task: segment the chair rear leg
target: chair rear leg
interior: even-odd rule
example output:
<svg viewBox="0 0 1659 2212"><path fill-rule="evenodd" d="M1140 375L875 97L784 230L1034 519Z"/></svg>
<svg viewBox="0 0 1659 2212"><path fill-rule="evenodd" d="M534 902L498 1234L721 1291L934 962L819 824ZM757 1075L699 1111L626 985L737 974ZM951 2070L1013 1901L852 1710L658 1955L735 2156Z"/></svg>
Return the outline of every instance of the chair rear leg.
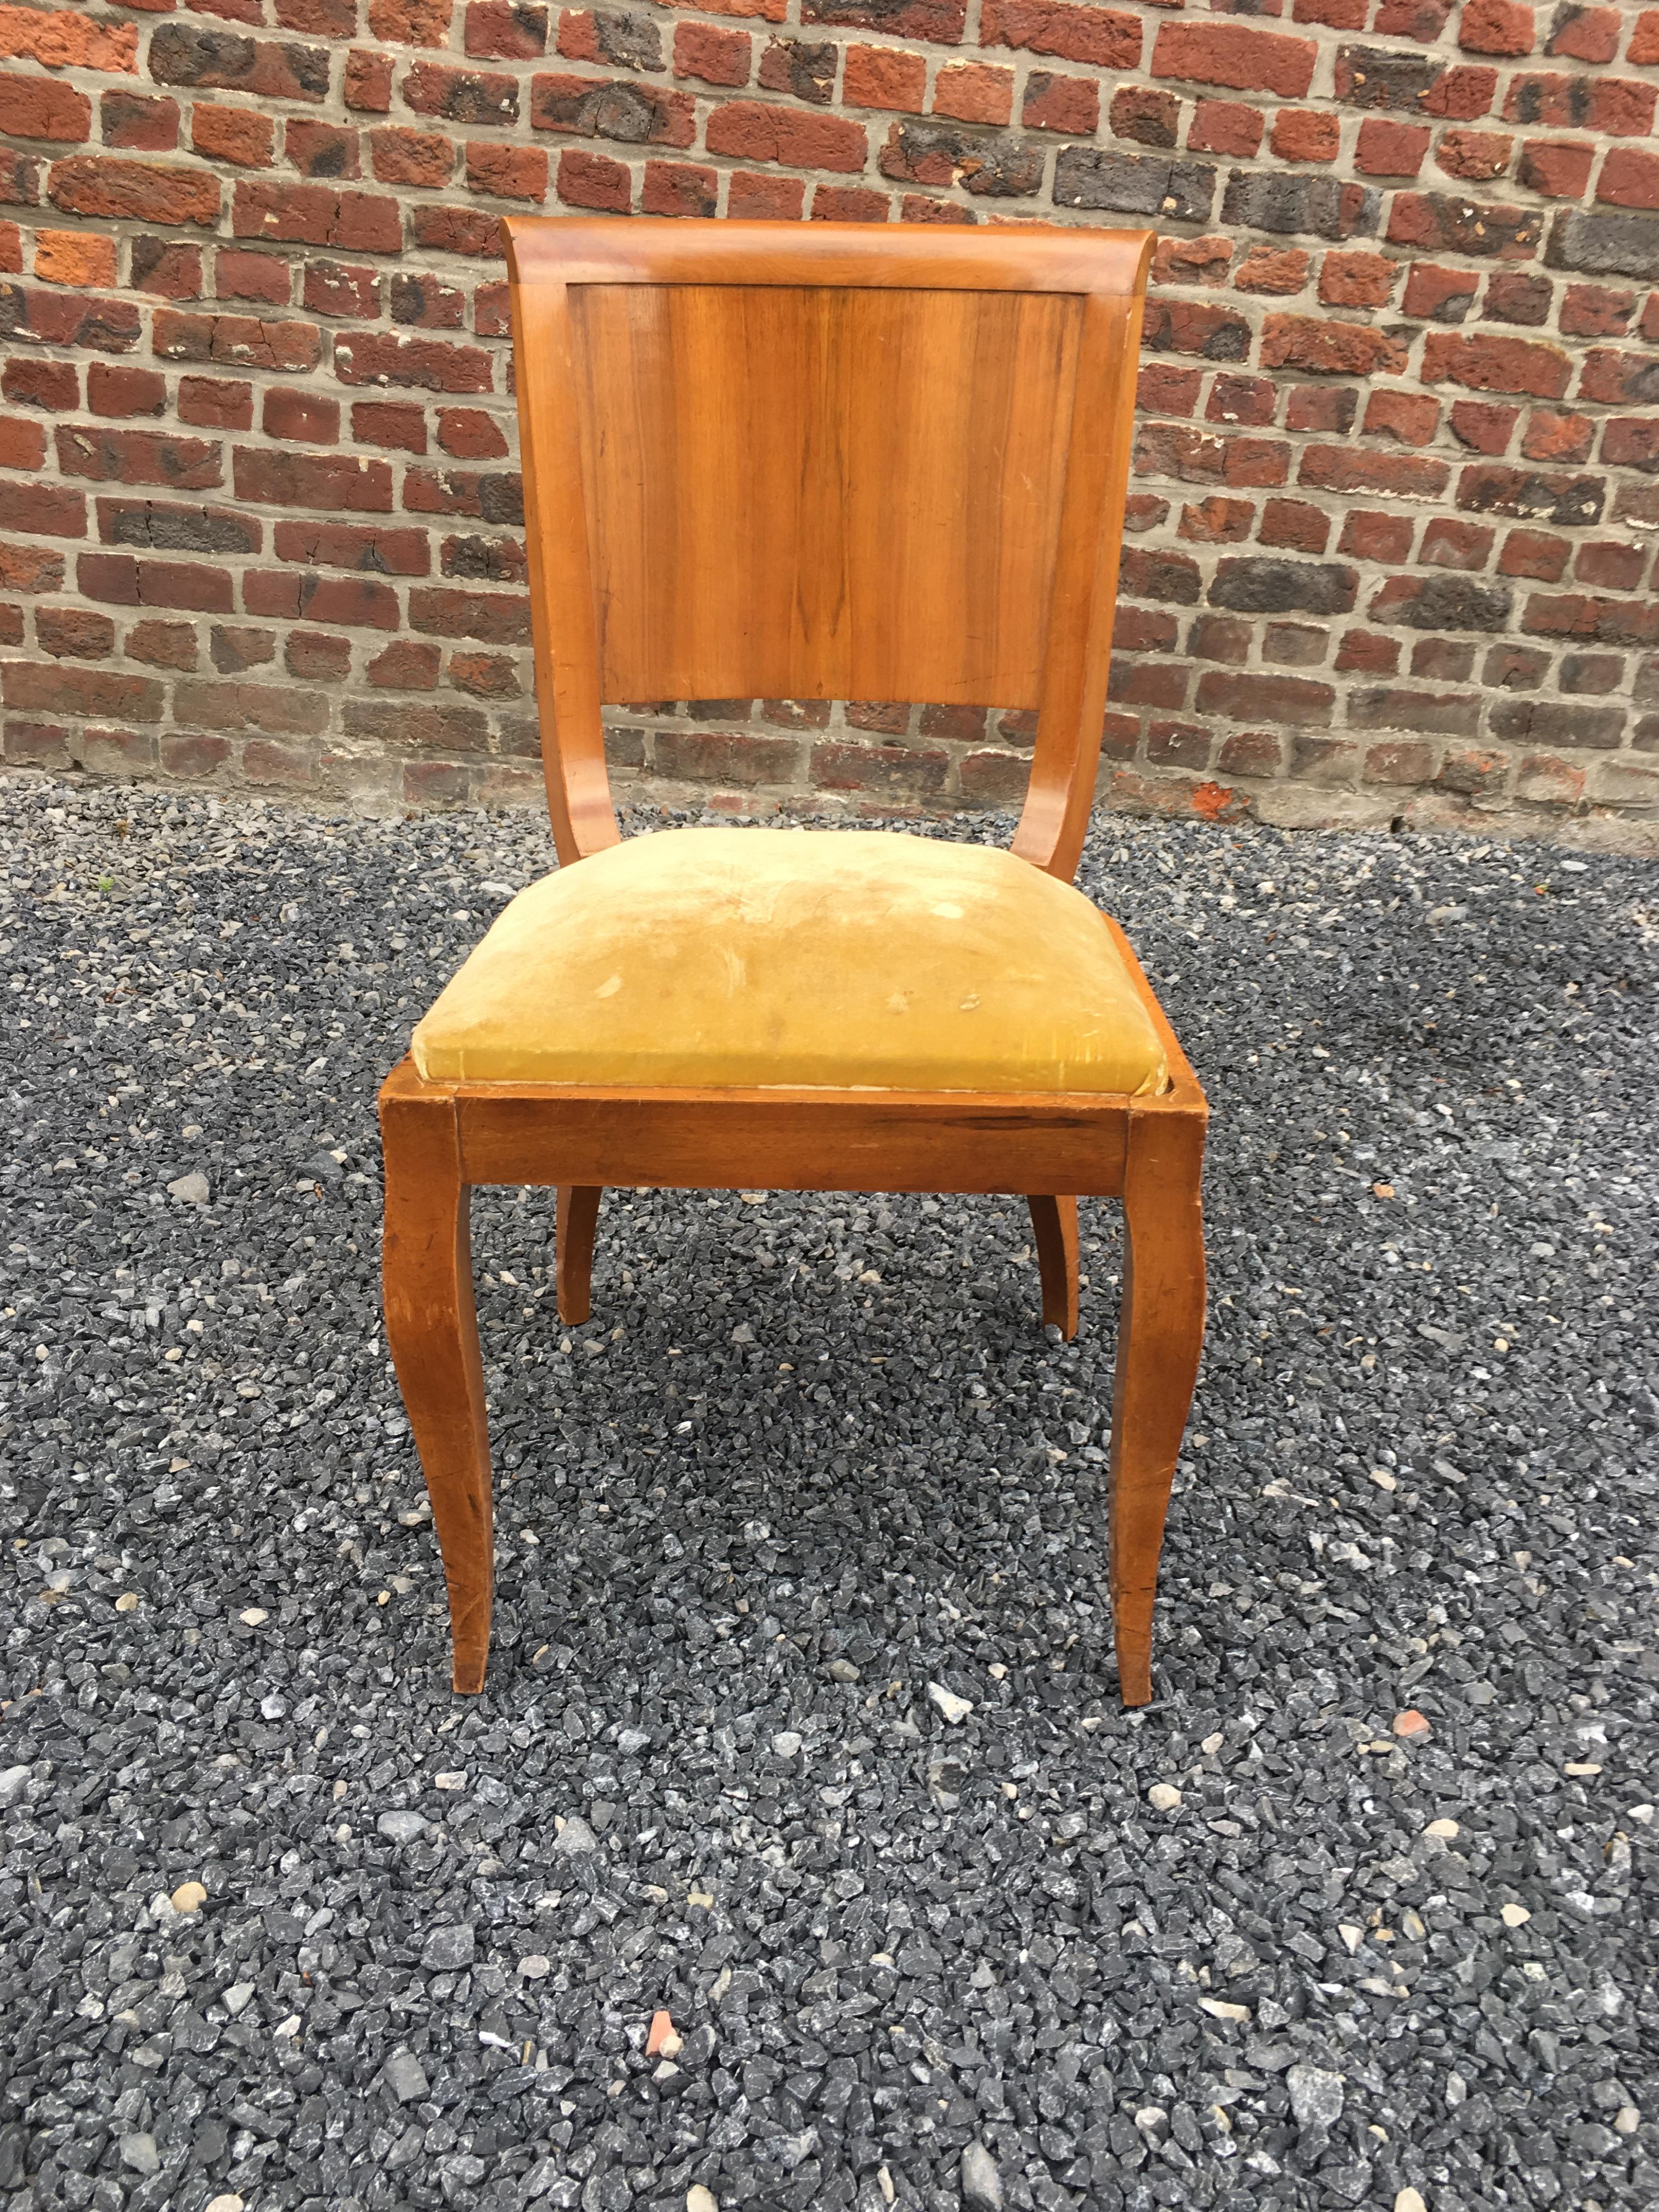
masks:
<svg viewBox="0 0 1659 2212"><path fill-rule="evenodd" d="M1056 1326L1066 1340L1075 1338L1079 1322L1078 1224L1076 1198L1073 1196L1031 1195L1028 1200L1040 1273L1043 1324Z"/></svg>
<svg viewBox="0 0 1659 2212"><path fill-rule="evenodd" d="M557 1310L561 1322L577 1326L590 1317L592 1269L597 1219L603 1192L602 1187L559 1186L556 1196L556 1273Z"/></svg>
<svg viewBox="0 0 1659 2212"><path fill-rule="evenodd" d="M469 1191L462 1180L454 1107L448 1099L382 1096L381 1114L385 1180L383 1283L387 1339L428 1491L446 1575L452 1627L453 1686L456 1692L477 1693L485 1680L493 1592L492 1494L483 1376L476 1321L470 1249Z"/></svg>
<svg viewBox="0 0 1659 2212"><path fill-rule="evenodd" d="M1202 1115L1151 1112L1132 1117L1125 1191L1126 1229L1122 1303L1116 1361L1110 1459L1110 1577L1116 1650L1122 1701L1131 1707L1150 1703L1152 1630L1158 1568L1172 1478L1194 1390L1204 1333L1205 1273L1200 1182L1204 1124Z"/></svg>

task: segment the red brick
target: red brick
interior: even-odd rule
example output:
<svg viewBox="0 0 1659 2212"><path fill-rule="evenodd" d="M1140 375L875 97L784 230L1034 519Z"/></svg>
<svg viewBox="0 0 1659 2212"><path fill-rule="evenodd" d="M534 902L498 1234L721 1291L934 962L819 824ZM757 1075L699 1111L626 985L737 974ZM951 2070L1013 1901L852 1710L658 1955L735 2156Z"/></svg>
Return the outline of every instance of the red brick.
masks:
<svg viewBox="0 0 1659 2212"><path fill-rule="evenodd" d="M234 591L228 571L203 563L134 557L129 554L101 552L83 552L77 559L77 585L83 596L118 605L158 607L198 612L229 612L234 608Z"/></svg>
<svg viewBox="0 0 1659 2212"><path fill-rule="evenodd" d="M1271 380L1224 373L1215 375L1206 410L1206 420L1261 428L1272 422L1276 410L1278 387Z"/></svg>
<svg viewBox="0 0 1659 2212"><path fill-rule="evenodd" d="M348 52L343 74L343 97L345 106L356 112L384 113L390 110L394 63L392 56L357 49Z"/></svg>
<svg viewBox="0 0 1659 2212"><path fill-rule="evenodd" d="M489 643L523 646L531 642L528 598L525 594L476 593L434 585L410 591L409 627L416 632L430 635L476 638Z"/></svg>
<svg viewBox="0 0 1659 2212"><path fill-rule="evenodd" d="M215 362L302 374L316 369L320 357L320 331L312 322L158 308L152 326L152 349L159 358L196 363Z"/></svg>
<svg viewBox="0 0 1659 2212"><path fill-rule="evenodd" d="M517 60L538 58L545 52L547 40L548 9L537 0L469 0L465 16L464 51L469 58Z"/></svg>
<svg viewBox="0 0 1659 2212"><path fill-rule="evenodd" d="M1300 678L1242 672L1231 673L1212 670L1200 676L1194 702L1197 712L1216 714L1232 720L1265 720L1289 726L1328 726L1335 696L1328 684Z"/></svg>
<svg viewBox="0 0 1659 2212"><path fill-rule="evenodd" d="M1659 414L1635 417L1615 417L1607 422L1604 429L1601 458L1607 465L1636 467L1650 472L1659 471ZM1585 418L1574 416L1561 419L1573 422L1585 422Z"/></svg>
<svg viewBox="0 0 1659 2212"><path fill-rule="evenodd" d="M1593 347L1584 359L1578 392L1584 398L1616 405L1639 404L1654 397L1655 364L1644 355Z"/></svg>
<svg viewBox="0 0 1659 2212"><path fill-rule="evenodd" d="M1270 314L1264 320L1259 357L1264 368L1289 367L1323 374L1370 375L1381 372L1399 373L1406 367L1407 349L1396 337L1370 326L1285 314Z"/></svg>
<svg viewBox="0 0 1659 2212"><path fill-rule="evenodd" d="M885 222L889 210L887 197L878 191L853 187L837 187L819 184L814 186L811 213L813 221Z"/></svg>
<svg viewBox="0 0 1659 2212"><path fill-rule="evenodd" d="M1218 283L1223 280L1232 258L1233 243L1227 236L1208 235L1188 240L1172 236L1159 237L1155 246L1150 281L1153 286Z"/></svg>
<svg viewBox="0 0 1659 2212"><path fill-rule="evenodd" d="M729 101L709 115L704 139L709 153L777 162L793 167L855 173L863 168L867 151L863 128L846 118L811 114L752 101Z"/></svg>
<svg viewBox="0 0 1659 2212"><path fill-rule="evenodd" d="M1549 321L1553 307L1553 287L1548 277L1522 270L1494 270L1488 283L1482 308L1482 319L1540 327Z"/></svg>
<svg viewBox="0 0 1659 2212"><path fill-rule="evenodd" d="M251 384L195 376L184 376L179 379L176 410L180 422L198 427L232 430L251 429L253 418L253 392Z"/></svg>
<svg viewBox="0 0 1659 2212"><path fill-rule="evenodd" d="M1238 543L1247 538L1255 510L1251 500L1216 495L1182 508L1178 533L1183 539L1201 544Z"/></svg>
<svg viewBox="0 0 1659 2212"><path fill-rule="evenodd" d="M467 142L465 148L465 179L467 189L495 197L539 204L546 198L549 159L544 148L505 145L493 142Z"/></svg>
<svg viewBox="0 0 1659 2212"><path fill-rule="evenodd" d="M0 221L0 270L8 273L21 273L23 268L22 238L20 226L15 222Z"/></svg>
<svg viewBox="0 0 1659 2212"><path fill-rule="evenodd" d="M1335 161L1340 147L1340 118L1315 111L1281 109L1275 117L1270 141L1272 153L1279 160L1296 162L1328 162Z"/></svg>
<svg viewBox="0 0 1659 2212"><path fill-rule="evenodd" d="M1474 572L1484 568L1492 551L1497 532L1490 526L1469 523L1457 518L1437 516L1426 525L1417 557L1419 564Z"/></svg>
<svg viewBox="0 0 1659 2212"><path fill-rule="evenodd" d="M79 372L74 364L33 358L9 360L0 380L0 390L8 402L59 412L78 410L81 396Z"/></svg>
<svg viewBox="0 0 1659 2212"><path fill-rule="evenodd" d="M269 166L274 148L275 125L270 118L254 110L216 106L198 102L193 107L191 119L191 143L193 149L205 157L241 166L257 167Z"/></svg>
<svg viewBox="0 0 1659 2212"><path fill-rule="evenodd" d="M390 513L392 506L392 477L390 465L385 461L341 455L318 456L238 447L233 456L234 483L238 497L249 501L332 511Z"/></svg>
<svg viewBox="0 0 1659 2212"><path fill-rule="evenodd" d="M568 208L605 208L615 215L628 215L633 205L633 179L620 161L612 161L601 153L581 153L574 148L560 154L560 198Z"/></svg>
<svg viewBox="0 0 1659 2212"><path fill-rule="evenodd" d="M177 145L180 111L176 101L169 98L120 90L103 93L100 104L102 141L107 148L137 151L169 151Z"/></svg>
<svg viewBox="0 0 1659 2212"><path fill-rule="evenodd" d="M980 40L982 46L1019 49L1119 70L1136 70L1141 59L1141 27L1138 19L1123 9L1072 3L1072 0L985 0L981 9Z"/></svg>
<svg viewBox="0 0 1659 2212"><path fill-rule="evenodd" d="M436 687L441 662L441 648L433 645L400 639L386 647L365 670L368 682L378 689L428 690Z"/></svg>
<svg viewBox="0 0 1659 2212"><path fill-rule="evenodd" d="M58 591L64 580L64 562L62 556L44 548L14 544L0 544L0 589L30 593Z"/></svg>
<svg viewBox="0 0 1659 2212"><path fill-rule="evenodd" d="M1462 445L1484 454L1497 455L1505 453L1520 411L1517 408L1468 401L1456 401L1450 410L1449 422L1454 434Z"/></svg>
<svg viewBox="0 0 1659 2212"><path fill-rule="evenodd" d="M1296 22L1320 23L1334 28L1353 30L1364 28L1369 0L1296 0L1289 13ZM1270 9L1258 9L1249 6L1235 9L1220 9L1216 12L1275 12Z"/></svg>
<svg viewBox="0 0 1659 2212"><path fill-rule="evenodd" d="M58 143L82 143L90 137L91 102L86 94L50 77L0 73L0 131L12 137Z"/></svg>
<svg viewBox="0 0 1659 2212"><path fill-rule="evenodd" d="M1435 153L1437 166L1447 173L1468 181L1488 181L1503 174L1508 167L1514 143L1510 136L1455 128L1444 131Z"/></svg>
<svg viewBox="0 0 1659 2212"><path fill-rule="evenodd" d="M1529 415L1521 448L1523 458L1576 465L1589 459L1596 426L1590 418L1580 415L1540 409ZM1620 455L1608 450L1604 440L1603 459L1616 462Z"/></svg>
<svg viewBox="0 0 1659 2212"><path fill-rule="evenodd" d="M1339 672L1392 673L1398 666L1401 648L1399 641L1373 633L1350 631L1344 635L1334 665Z"/></svg>
<svg viewBox="0 0 1659 2212"><path fill-rule="evenodd" d="M751 42L749 33L702 24L683 23L676 26L673 49L673 74L721 87L742 87L749 82L751 66Z"/></svg>
<svg viewBox="0 0 1659 2212"><path fill-rule="evenodd" d="M1544 51L1547 55L1571 58L1595 64L1604 64L1614 58L1621 28L1620 11L1617 7L1579 4L1577 0L1571 4L1558 8Z"/></svg>
<svg viewBox="0 0 1659 2212"><path fill-rule="evenodd" d="M1300 290L1305 283L1312 257L1304 249L1254 247L1233 279L1236 289L1245 291L1284 295Z"/></svg>
<svg viewBox="0 0 1659 2212"><path fill-rule="evenodd" d="M89 412L104 416L155 416L164 411L167 402L166 380L159 372L95 361L88 368L87 401Z"/></svg>
<svg viewBox="0 0 1659 2212"><path fill-rule="evenodd" d="M713 168L699 164L670 162L655 159L646 161L641 202L641 211L647 215L712 218L717 212L719 175Z"/></svg>
<svg viewBox="0 0 1659 2212"><path fill-rule="evenodd" d="M1439 405L1432 397L1390 388L1374 388L1369 396L1364 425L1366 434L1390 436L1402 444L1419 448L1432 442L1438 424Z"/></svg>
<svg viewBox="0 0 1659 2212"><path fill-rule="evenodd" d="M738 171L732 173L728 188L727 209L728 217L754 220L799 221L805 199L805 185L798 179Z"/></svg>
<svg viewBox="0 0 1659 2212"><path fill-rule="evenodd" d="M480 349L428 337L407 337L390 331L344 332L335 340L335 371L339 381L349 386L394 384L450 393L486 392L492 389L492 356Z"/></svg>
<svg viewBox="0 0 1659 2212"><path fill-rule="evenodd" d="M1249 159L1254 156L1260 146L1265 121L1262 111L1245 104L1199 100L1186 141L1189 150L1208 151Z"/></svg>
<svg viewBox="0 0 1659 2212"><path fill-rule="evenodd" d="M851 46L845 52L842 96L846 105L917 113L923 112L927 66L922 55L901 49Z"/></svg>
<svg viewBox="0 0 1659 2212"><path fill-rule="evenodd" d="M1151 65L1151 75L1297 99L1310 89L1318 48L1314 40L1255 29L1240 22L1164 23L1158 30Z"/></svg>
<svg viewBox="0 0 1659 2212"><path fill-rule="evenodd" d="M1110 128L1115 137L1158 148L1173 148L1178 143L1182 102L1178 94L1155 88L1132 85L1120 87L1112 94L1109 112ZM1182 241L1164 238L1158 242L1160 253Z"/></svg>
<svg viewBox="0 0 1659 2212"><path fill-rule="evenodd" d="M1306 502L1281 497L1269 499L1263 507L1257 536L1261 544L1314 553L1323 552L1329 536L1331 520L1323 511Z"/></svg>
<svg viewBox="0 0 1659 2212"><path fill-rule="evenodd" d="M1462 322L1472 303L1480 278L1474 271L1442 268L1431 264L1414 263L1408 276L1403 305L1406 313L1443 322Z"/></svg>
<svg viewBox="0 0 1659 2212"><path fill-rule="evenodd" d="M1466 52L1513 57L1529 53L1533 49L1534 39L1534 10L1522 0L1465 0L1459 25L1459 46Z"/></svg>
<svg viewBox="0 0 1659 2212"><path fill-rule="evenodd" d="M396 593L389 586L355 576L320 576L310 572L250 572L244 580L243 601L247 612L284 620L302 619L341 626L394 631L399 628L401 617Z"/></svg>
<svg viewBox="0 0 1659 2212"><path fill-rule="evenodd" d="M1535 530L1520 529L1510 532L1505 539L1498 564L1499 574L1550 582L1557 581L1565 572L1571 548L1569 541Z"/></svg>
<svg viewBox="0 0 1659 2212"><path fill-rule="evenodd" d="M1560 307L1558 325L1564 335L1594 337L1625 335L1638 299L1634 291L1581 283L1567 285Z"/></svg>
<svg viewBox="0 0 1659 2212"><path fill-rule="evenodd" d="M1379 117L1367 117L1360 126L1354 164L1360 173L1370 176L1408 177L1417 175L1430 143L1431 134L1427 126L1397 123Z"/></svg>
<svg viewBox="0 0 1659 2212"><path fill-rule="evenodd" d="M370 161L374 178L382 183L433 187L447 184L455 167L455 149L449 140L440 134L419 131L404 126L386 126L369 132Z"/></svg>
<svg viewBox="0 0 1659 2212"><path fill-rule="evenodd" d="M1198 369L1179 368L1162 362L1148 362L1140 368L1138 380L1137 406L1141 413L1179 416L1190 416L1196 405L1203 381L1203 373Z"/></svg>
<svg viewBox="0 0 1659 2212"><path fill-rule="evenodd" d="M386 42L420 46L436 46L443 45L452 20L452 0L368 0L368 27L374 36Z"/></svg>
<svg viewBox="0 0 1659 2212"><path fill-rule="evenodd" d="M68 476L133 484L161 484L175 490L206 489L222 481L222 452L216 443L192 438L175 438L163 432L80 429L62 426L55 433L59 468Z"/></svg>
<svg viewBox="0 0 1659 2212"><path fill-rule="evenodd" d="M1518 171L1518 181L1523 185L1545 196L1576 199L1581 198L1588 183L1595 152L1589 144L1569 142L1528 141L1523 147Z"/></svg>
<svg viewBox="0 0 1659 2212"><path fill-rule="evenodd" d="M9 485L6 498L6 520L9 526L33 534L76 538L85 536L85 497L78 492L64 487L42 483Z"/></svg>
<svg viewBox="0 0 1659 2212"><path fill-rule="evenodd" d="M190 672L198 665L198 649L195 629L188 624L155 620L138 623L127 629L124 641L124 656L147 665Z"/></svg>
<svg viewBox="0 0 1659 2212"><path fill-rule="evenodd" d="M343 128L337 125L291 118L285 125L283 151L286 161L307 177L354 179L361 174L360 135L355 128Z"/></svg>
<svg viewBox="0 0 1659 2212"><path fill-rule="evenodd" d="M402 232L397 201L357 191L337 191L321 184L244 180L236 185L233 210L234 235L326 246L339 249L396 253L402 249Z"/></svg>
<svg viewBox="0 0 1659 2212"><path fill-rule="evenodd" d="M44 465L48 449L45 427L38 422L19 417L0 417L0 466L16 469L37 470Z"/></svg>
<svg viewBox="0 0 1659 2212"><path fill-rule="evenodd" d="M271 544L277 560L313 567L329 567L374 572L379 574L423 576L429 573L430 556L427 532L423 528L349 525L324 519L314 520L282 520L276 524Z"/></svg>
<svg viewBox="0 0 1659 2212"><path fill-rule="evenodd" d="M1402 265L1367 250L1331 251L1324 256L1318 291L1322 302L1336 306L1375 307L1386 305Z"/></svg>
<svg viewBox="0 0 1659 2212"><path fill-rule="evenodd" d="M315 445L331 444L337 441L341 412L337 401L310 391L275 389L265 392L261 423L266 435Z"/></svg>
<svg viewBox="0 0 1659 2212"><path fill-rule="evenodd" d="M1028 77L1021 118L1024 127L1053 131L1080 137L1091 137L1099 125L1099 87L1094 80L1067 76L1036 70Z"/></svg>
<svg viewBox="0 0 1659 2212"><path fill-rule="evenodd" d="M302 289L302 305L311 312L338 319L368 319L377 318L380 311L380 272L372 268L345 265L331 262L309 262L306 264Z"/></svg>
<svg viewBox="0 0 1659 2212"><path fill-rule="evenodd" d="M1659 209L1659 154L1632 148L1613 148L1604 157L1596 185L1595 198L1599 203L1642 210Z"/></svg>
<svg viewBox="0 0 1659 2212"><path fill-rule="evenodd" d="M1640 582L1646 556L1641 547L1601 543L1580 545L1573 563L1575 580L1592 586L1621 592L1633 592Z"/></svg>
<svg viewBox="0 0 1659 2212"><path fill-rule="evenodd" d="M221 246L215 258L215 291L216 297L249 299L269 304L287 306L290 296L292 272L287 261L276 256L257 254L233 247Z"/></svg>
<svg viewBox="0 0 1659 2212"><path fill-rule="evenodd" d="M1559 398L1565 393L1573 366L1568 356L1554 347L1534 341L1434 331L1425 334L1421 375L1425 384L1450 380L1472 390L1526 393L1537 398Z"/></svg>
<svg viewBox="0 0 1659 2212"><path fill-rule="evenodd" d="M1410 519L1354 508L1346 514L1336 550L1359 558L1390 563L1404 561L1409 551L1414 527Z"/></svg>
<svg viewBox="0 0 1659 2212"><path fill-rule="evenodd" d="M95 20L72 9L46 10L8 6L0 18L0 58L25 58L50 70L77 68L112 72L132 72L137 69L137 26Z"/></svg>
<svg viewBox="0 0 1659 2212"><path fill-rule="evenodd" d="M1638 15L1632 30L1626 56L1627 60L1633 64L1648 64L1659 63L1659 9L1647 9Z"/></svg>
<svg viewBox="0 0 1659 2212"><path fill-rule="evenodd" d="M76 288L114 284L117 277L116 240L97 234L43 229L35 233L34 275L40 282Z"/></svg>
<svg viewBox="0 0 1659 2212"><path fill-rule="evenodd" d="M950 224L972 227L979 220L971 210L924 194L904 194L900 202L899 218L902 222Z"/></svg>
<svg viewBox="0 0 1659 2212"><path fill-rule="evenodd" d="M1013 73L1006 68L979 63L950 64L940 69L935 80L933 113L956 119L998 125L1007 124L1012 112Z"/></svg>

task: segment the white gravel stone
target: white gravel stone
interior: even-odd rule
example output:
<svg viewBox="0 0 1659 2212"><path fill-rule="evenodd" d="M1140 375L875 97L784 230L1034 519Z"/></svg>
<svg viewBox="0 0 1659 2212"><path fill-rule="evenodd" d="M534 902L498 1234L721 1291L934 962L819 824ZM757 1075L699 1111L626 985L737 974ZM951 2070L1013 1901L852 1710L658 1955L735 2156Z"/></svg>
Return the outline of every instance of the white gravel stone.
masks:
<svg viewBox="0 0 1659 2212"><path fill-rule="evenodd" d="M999 2168L988 2152L979 2142L970 2142L963 2151L961 2163L962 2203L965 2212L1000 2212L1005 2200Z"/></svg>
<svg viewBox="0 0 1659 2212"><path fill-rule="evenodd" d="M972 1702L951 1692L943 1685L930 1680L927 1685L927 1695L946 1722L952 1726L958 1725L975 1710Z"/></svg>
<svg viewBox="0 0 1659 2212"><path fill-rule="evenodd" d="M22 1802L31 1779L32 1771L28 1765L21 1764L0 1770L0 1808Z"/></svg>
<svg viewBox="0 0 1659 2212"><path fill-rule="evenodd" d="M183 1203L204 1206L209 1200L210 1187L207 1176L199 1171L191 1171L169 1182L167 1187L169 1195Z"/></svg>
<svg viewBox="0 0 1659 2212"><path fill-rule="evenodd" d="M1299 2126L1305 2128L1317 2125L1329 2130L1340 2118L1344 2108L1345 2091L1342 2076L1334 2072L1304 2063L1291 2066L1285 2076L1293 2113Z"/></svg>
<svg viewBox="0 0 1659 2212"><path fill-rule="evenodd" d="M552 1847L556 1852L567 1856L575 1856L594 1852L598 1848L598 1838L584 1818L576 1814L566 1817L555 1838Z"/></svg>
<svg viewBox="0 0 1659 2212"><path fill-rule="evenodd" d="M1166 1782L1152 1784L1147 1792L1148 1802L1158 1811L1171 1811L1179 1808L1183 1802L1182 1791L1177 1787Z"/></svg>
<svg viewBox="0 0 1659 2212"><path fill-rule="evenodd" d="M430 1823L415 1809L390 1809L379 1815L375 1822L377 1832L393 1843L402 1845L417 1841L427 1833Z"/></svg>

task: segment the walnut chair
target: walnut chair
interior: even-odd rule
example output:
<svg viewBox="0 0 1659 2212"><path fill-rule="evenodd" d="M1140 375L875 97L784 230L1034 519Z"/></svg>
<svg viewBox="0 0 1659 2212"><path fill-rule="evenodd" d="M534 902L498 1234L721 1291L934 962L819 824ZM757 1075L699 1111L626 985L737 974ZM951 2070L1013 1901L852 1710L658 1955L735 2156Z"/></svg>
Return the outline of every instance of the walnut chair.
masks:
<svg viewBox="0 0 1659 2212"><path fill-rule="evenodd" d="M1206 1103L1121 931L1072 885L1092 800L1106 695L1150 233L1011 227L989 230L541 218L507 221L540 729L560 869L514 898L425 1017L382 1091L386 1334L430 1494L449 1593L455 1690L483 1688L493 1592L491 1474L469 1249L469 1189L477 1184L556 1185L557 1307L568 1323L586 1319L595 1220L604 1186L1029 1194L1046 1323L1078 1327L1077 1195L1121 1197L1127 1222L1110 1456L1110 1577L1121 1697L1147 1703L1155 1580L1169 1494L1202 1344L1205 1272L1200 1190ZM987 704L1037 710L1030 784L1011 852L885 830L686 828L621 841L606 779L601 702L760 696Z"/></svg>

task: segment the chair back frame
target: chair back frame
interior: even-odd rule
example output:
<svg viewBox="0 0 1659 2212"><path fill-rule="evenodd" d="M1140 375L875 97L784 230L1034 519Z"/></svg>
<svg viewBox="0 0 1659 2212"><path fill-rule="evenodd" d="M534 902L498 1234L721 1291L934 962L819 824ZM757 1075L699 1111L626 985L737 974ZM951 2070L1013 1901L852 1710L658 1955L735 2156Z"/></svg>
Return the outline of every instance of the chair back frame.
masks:
<svg viewBox="0 0 1659 2212"><path fill-rule="evenodd" d="M1066 881L1075 872L1094 792L1104 712L1151 233L1030 227L945 231L843 224L510 217L502 222L509 269L538 708L550 815L562 863L619 841L603 744L607 662L635 698L665 695L649 678L714 680L689 696L836 696L839 684L875 679L842 696L965 700L961 686L978 679L1006 694L970 703L1037 708L1037 736L1014 852ZM709 504L695 495L744 470L759 544L749 569L737 545L728 574L709 574ZM999 551L990 579L945 526L987 498L1018 526L981 533ZM769 543L803 548L775 592ZM940 353L945 337L970 349L967 366ZM884 592L883 561L896 564L902 590ZM756 331L777 339L776 363L751 341ZM619 503L629 512L609 534L605 517ZM633 288L595 302L592 287Z"/></svg>

